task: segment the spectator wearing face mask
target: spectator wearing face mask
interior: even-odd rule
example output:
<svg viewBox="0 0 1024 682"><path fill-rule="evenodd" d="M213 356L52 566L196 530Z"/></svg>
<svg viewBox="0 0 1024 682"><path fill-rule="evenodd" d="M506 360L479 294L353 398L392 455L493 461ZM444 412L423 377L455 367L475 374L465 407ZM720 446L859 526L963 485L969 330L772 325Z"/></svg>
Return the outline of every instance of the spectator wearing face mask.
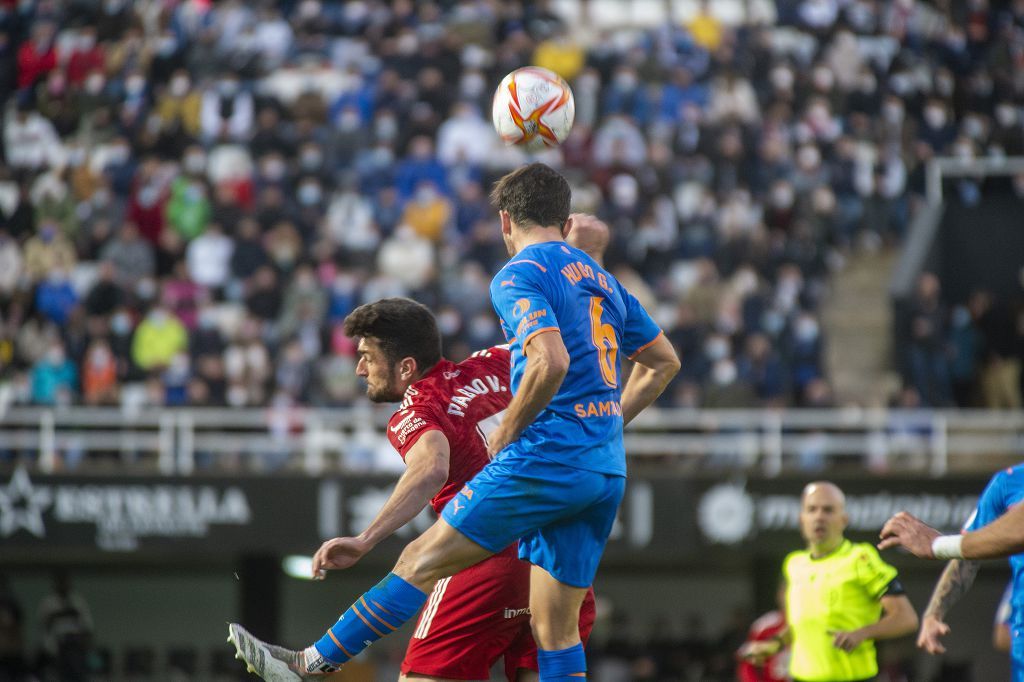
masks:
<svg viewBox="0 0 1024 682"><path fill-rule="evenodd" d="M91 343L86 352L82 365L82 386L83 398L87 405L93 406L100 405L113 405L117 403L119 388L118 381L117 360L112 351L109 343L104 339L96 339Z"/></svg>
<svg viewBox="0 0 1024 682"><path fill-rule="evenodd" d="M172 182L170 189L170 196L166 206L166 221L186 241L190 241L202 234L210 217L211 207L205 175L206 165L206 156L201 147L191 146L185 152L182 162L183 173Z"/></svg>
<svg viewBox="0 0 1024 682"><path fill-rule="evenodd" d="M803 311L797 315L793 328L793 333L788 345L788 363L790 367L792 385L798 395L802 395L806 386L811 382L823 377L822 364L823 344L820 334L818 321L812 313Z"/></svg>
<svg viewBox="0 0 1024 682"><path fill-rule="evenodd" d="M202 97L199 92L193 89L189 73L185 70L179 69L172 74L170 81L157 102L156 111L160 118L165 129L171 129L178 125L189 137L197 137L200 132L200 115L202 104Z"/></svg>
<svg viewBox="0 0 1024 682"><path fill-rule="evenodd" d="M159 244L166 224L166 205L168 198L167 184L168 178L159 161L154 158L148 158L141 163L135 175L126 213L126 218L136 224L142 236L153 245Z"/></svg>
<svg viewBox="0 0 1024 682"><path fill-rule="evenodd" d="M225 234L221 225L217 223L210 223L205 232L190 242L186 250L186 259L189 275L192 281L199 285L213 289L218 289L227 283L230 271L230 263L234 245L233 240Z"/></svg>
<svg viewBox="0 0 1024 682"><path fill-rule="evenodd" d="M34 282L39 281L59 267L71 272L77 260L73 246L69 240L58 230L57 225L51 222L47 222L40 225L38 233L27 241L24 246L25 266L25 272L29 279Z"/></svg>
<svg viewBox="0 0 1024 682"><path fill-rule="evenodd" d="M418 236L436 243L440 242L450 221L452 211L450 203L438 190L432 182L425 180L420 182L412 199L407 203L402 216L402 223L409 226Z"/></svg>
<svg viewBox="0 0 1024 682"><path fill-rule="evenodd" d="M442 164L436 159L432 138L425 136L419 136L411 139L408 157L398 164L395 173L395 184L403 198L410 198L423 181L430 181L443 192L447 186L446 173Z"/></svg>
<svg viewBox="0 0 1024 682"><path fill-rule="evenodd" d="M73 41L73 45L66 67L66 72L68 83L73 86L81 86L91 72L104 70L106 58L103 45L97 42L97 32L95 26L85 25L78 32Z"/></svg>
<svg viewBox="0 0 1024 682"><path fill-rule="evenodd" d="M55 28L52 23L40 21L32 25L30 38L21 44L17 54L18 70L17 86L21 89L30 88L49 72L57 67L57 55L54 42Z"/></svg>
<svg viewBox="0 0 1024 682"><path fill-rule="evenodd" d="M311 319L318 323L322 321L326 312L328 300L326 291L317 281L312 267L304 265L296 269L294 276L285 293L283 304L277 326L280 337L289 337L296 333L301 322L305 319Z"/></svg>
<svg viewBox="0 0 1024 682"><path fill-rule="evenodd" d="M46 353L33 367L31 375L31 399L34 404L43 405L68 405L72 400L78 384L78 373L73 362L67 358L63 343L58 339L53 339Z"/></svg>
<svg viewBox="0 0 1024 682"><path fill-rule="evenodd" d="M7 165L16 170L37 171L49 167L58 167L64 164L65 150L52 123L36 111L29 96L23 93L14 109L8 111L4 125L4 146Z"/></svg>
<svg viewBox="0 0 1024 682"><path fill-rule="evenodd" d="M243 90L237 77L228 73L203 93L200 114L200 128L202 137L209 142L221 140L244 140L251 134L254 116L254 105L251 93Z"/></svg>
<svg viewBox="0 0 1024 682"><path fill-rule="evenodd" d="M116 280L120 286L130 289L140 280L146 277L151 277L155 272L156 261L153 246L141 237L137 226L132 222L124 222L117 237L108 242L101 252L101 259L112 263Z"/></svg>
<svg viewBox="0 0 1024 682"><path fill-rule="evenodd" d="M177 353L186 351L188 339L187 332L183 324L161 304L157 304L137 327L132 340L131 352L133 361L140 368L147 371L166 368Z"/></svg>
<svg viewBox="0 0 1024 682"><path fill-rule="evenodd" d="M37 286L35 296L36 308L48 319L58 325L62 326L66 324L73 309L77 306L79 298L71 284L67 274L62 268L55 268L49 272L44 280Z"/></svg>

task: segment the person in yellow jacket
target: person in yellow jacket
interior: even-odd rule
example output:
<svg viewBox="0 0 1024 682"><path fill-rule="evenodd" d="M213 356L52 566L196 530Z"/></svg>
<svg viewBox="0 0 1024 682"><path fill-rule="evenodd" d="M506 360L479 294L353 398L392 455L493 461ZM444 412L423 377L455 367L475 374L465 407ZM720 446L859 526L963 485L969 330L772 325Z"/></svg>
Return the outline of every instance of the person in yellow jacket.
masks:
<svg viewBox="0 0 1024 682"><path fill-rule="evenodd" d="M809 483L804 489L801 500L800 526L808 548L788 554L783 564L783 576L786 583L786 617L788 629L778 640L766 643L748 654L752 659L769 654L787 641L791 643L790 674L795 682L860 682L874 679L878 672L874 641L895 638L916 632L918 618L897 576L897 570L882 559L874 546L868 543L853 543L843 535L848 524L843 491L828 481Z"/></svg>
<svg viewBox="0 0 1024 682"><path fill-rule="evenodd" d="M180 320L163 305L159 304L153 308L135 330L131 348L132 359L138 367L146 371L166 367L177 353L187 350L188 340L187 330Z"/></svg>

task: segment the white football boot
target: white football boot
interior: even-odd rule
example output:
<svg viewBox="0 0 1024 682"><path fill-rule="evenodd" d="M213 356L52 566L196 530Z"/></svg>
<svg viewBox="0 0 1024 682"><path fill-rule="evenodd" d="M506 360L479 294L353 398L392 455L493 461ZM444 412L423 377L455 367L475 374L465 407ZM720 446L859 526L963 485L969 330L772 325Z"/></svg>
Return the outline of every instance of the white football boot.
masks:
<svg viewBox="0 0 1024 682"><path fill-rule="evenodd" d="M266 682L300 682L322 680L324 675L336 671L337 667L331 665L318 655L308 662L306 652L299 652L263 642L237 623L230 623L228 642L234 644L236 651L235 658L245 662L248 672L256 674Z"/></svg>

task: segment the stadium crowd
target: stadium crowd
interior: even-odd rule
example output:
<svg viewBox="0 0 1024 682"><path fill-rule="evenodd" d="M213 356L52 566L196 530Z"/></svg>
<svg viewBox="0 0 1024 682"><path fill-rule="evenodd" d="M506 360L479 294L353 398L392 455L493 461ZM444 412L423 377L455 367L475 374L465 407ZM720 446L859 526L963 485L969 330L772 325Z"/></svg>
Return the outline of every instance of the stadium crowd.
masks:
<svg viewBox="0 0 1024 682"><path fill-rule="evenodd" d="M725 25L705 5L685 23L598 31L585 21L568 23L545 2L362 0L347 2L206 0L0 1L0 102L4 106L0 187L0 402L50 405L345 405L358 397L353 346L339 323L355 305L385 296L409 295L436 310L451 359L501 340L486 285L505 255L487 193L492 180L528 159L519 149L502 147L488 122L491 90L506 72L529 63L552 68L573 84L577 120L568 142L538 158L562 169L574 185L575 209L600 215L614 230L607 265L657 316L685 363L664 404L709 407L832 404L818 308L831 272L851 249L896 242L924 196L924 162L931 157L1024 154L1024 3L851 0L780 0L767 8L775 20ZM935 347L944 361L962 323L982 335L980 320L927 308L933 324L907 377L923 405L951 403L952 385L933 388Z"/></svg>

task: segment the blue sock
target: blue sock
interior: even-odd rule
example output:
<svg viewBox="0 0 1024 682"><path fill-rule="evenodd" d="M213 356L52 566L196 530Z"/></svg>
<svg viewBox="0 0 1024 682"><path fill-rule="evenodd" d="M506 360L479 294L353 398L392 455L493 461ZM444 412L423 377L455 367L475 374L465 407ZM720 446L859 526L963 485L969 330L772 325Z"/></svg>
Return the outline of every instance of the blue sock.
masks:
<svg viewBox="0 0 1024 682"><path fill-rule="evenodd" d="M539 677L541 682L576 682L585 678L587 669L585 653L581 642L571 647L565 649L552 651L538 649L538 659Z"/></svg>
<svg viewBox="0 0 1024 682"><path fill-rule="evenodd" d="M393 573L389 573L384 579L356 601L314 646L325 659L337 665L343 664L358 654L370 644L395 630L419 612L427 597L423 592Z"/></svg>

